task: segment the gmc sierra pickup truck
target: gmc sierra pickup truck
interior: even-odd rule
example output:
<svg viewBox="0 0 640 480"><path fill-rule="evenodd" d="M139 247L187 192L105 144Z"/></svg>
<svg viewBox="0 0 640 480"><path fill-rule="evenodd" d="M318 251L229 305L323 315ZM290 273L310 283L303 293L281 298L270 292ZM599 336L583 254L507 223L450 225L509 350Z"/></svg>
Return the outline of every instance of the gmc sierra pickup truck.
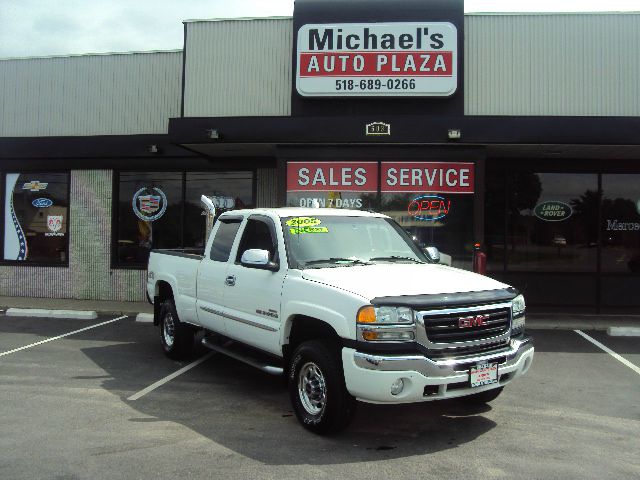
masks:
<svg viewBox="0 0 640 480"><path fill-rule="evenodd" d="M532 364L535 348L525 332L525 300L515 289L487 277L436 263L438 253L419 247L401 227L385 215L354 210L285 208L229 211L219 216L211 232L202 256L173 250L153 250L149 259L147 292L154 305L154 322L160 326L161 345L168 356L177 359L192 352L196 333L204 346L250 364L270 374L286 375L291 400L296 416L306 428L317 433L335 432L347 426L358 401L387 404L429 401L458 397L469 402L488 402L496 398L507 384L526 372Z"/></svg>

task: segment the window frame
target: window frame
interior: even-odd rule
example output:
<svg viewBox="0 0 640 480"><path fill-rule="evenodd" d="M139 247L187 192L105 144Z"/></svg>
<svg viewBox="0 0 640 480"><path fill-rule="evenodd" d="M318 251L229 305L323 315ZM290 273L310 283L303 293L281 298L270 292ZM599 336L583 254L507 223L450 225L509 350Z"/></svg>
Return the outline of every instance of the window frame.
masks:
<svg viewBox="0 0 640 480"><path fill-rule="evenodd" d="M110 266L112 270L147 270L147 263L122 263L118 261L116 243L118 235L119 224L118 205L120 193L120 178L122 173L128 173L140 171L134 167L129 169L114 169L112 177L111 225ZM186 202L187 174L195 172L218 173L226 173L235 172L251 174L252 178L251 194L254 204L257 202L257 168L247 168L203 169L190 169L163 168L159 169L155 169L149 173L173 173L181 175L182 181L180 224L181 225L179 234L180 242L180 246L176 249L185 249L184 242L185 238L186 220L185 209Z"/></svg>
<svg viewBox="0 0 640 480"><path fill-rule="evenodd" d="M0 194L2 201L0 208L0 253L1 251L0 262L0 266L38 267L70 268L70 244L72 213L71 186L71 170L46 170L29 168L18 171L20 169L14 169L4 170L0 172ZM66 260L63 262L45 262L41 261L35 262L4 259L5 229L5 215L6 175L9 173L17 173L21 175L28 173L53 174L65 174L67 182L67 191L66 191L68 207L67 218L67 231L65 237L65 256Z"/></svg>

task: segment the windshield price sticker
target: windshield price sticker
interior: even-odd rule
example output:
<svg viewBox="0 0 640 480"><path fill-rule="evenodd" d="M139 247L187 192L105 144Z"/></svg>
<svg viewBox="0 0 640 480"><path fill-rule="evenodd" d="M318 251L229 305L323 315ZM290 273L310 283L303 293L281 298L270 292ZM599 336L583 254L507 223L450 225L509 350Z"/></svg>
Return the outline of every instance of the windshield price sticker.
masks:
<svg viewBox="0 0 640 480"><path fill-rule="evenodd" d="M299 28L297 41L296 89L301 96L450 96L457 90L457 46L458 36L456 27L450 22L395 22L383 23L307 24Z"/></svg>
<svg viewBox="0 0 640 480"><path fill-rule="evenodd" d="M483 363L470 368L470 387L476 387L496 383L498 382L498 363Z"/></svg>
<svg viewBox="0 0 640 480"><path fill-rule="evenodd" d="M287 226L291 227L289 232L293 235L304 234L325 233L328 233L329 231L327 227L319 227L322 221L316 218L308 217L296 217L285 222Z"/></svg>

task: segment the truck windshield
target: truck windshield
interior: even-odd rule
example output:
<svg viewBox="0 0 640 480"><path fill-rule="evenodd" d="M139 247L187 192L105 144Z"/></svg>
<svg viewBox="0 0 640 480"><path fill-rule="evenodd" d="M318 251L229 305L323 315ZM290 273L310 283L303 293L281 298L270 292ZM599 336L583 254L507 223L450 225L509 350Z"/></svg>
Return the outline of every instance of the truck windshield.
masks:
<svg viewBox="0 0 640 480"><path fill-rule="evenodd" d="M315 217L287 217L282 219L282 224L290 267L299 269L365 265L377 263L427 263L428 259L418 246L412 241L406 232L392 220L378 217L313 216Z"/></svg>

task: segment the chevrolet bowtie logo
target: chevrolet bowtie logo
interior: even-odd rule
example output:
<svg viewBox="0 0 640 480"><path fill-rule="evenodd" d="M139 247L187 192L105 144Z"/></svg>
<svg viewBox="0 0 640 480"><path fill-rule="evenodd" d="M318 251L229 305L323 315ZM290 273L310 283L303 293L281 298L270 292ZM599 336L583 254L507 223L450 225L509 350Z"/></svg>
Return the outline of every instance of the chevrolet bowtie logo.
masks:
<svg viewBox="0 0 640 480"><path fill-rule="evenodd" d="M42 183L36 180L32 180L32 181L28 183L24 183L22 188L26 190L28 190L32 192L38 192L38 191L46 189L48 185L48 183Z"/></svg>

